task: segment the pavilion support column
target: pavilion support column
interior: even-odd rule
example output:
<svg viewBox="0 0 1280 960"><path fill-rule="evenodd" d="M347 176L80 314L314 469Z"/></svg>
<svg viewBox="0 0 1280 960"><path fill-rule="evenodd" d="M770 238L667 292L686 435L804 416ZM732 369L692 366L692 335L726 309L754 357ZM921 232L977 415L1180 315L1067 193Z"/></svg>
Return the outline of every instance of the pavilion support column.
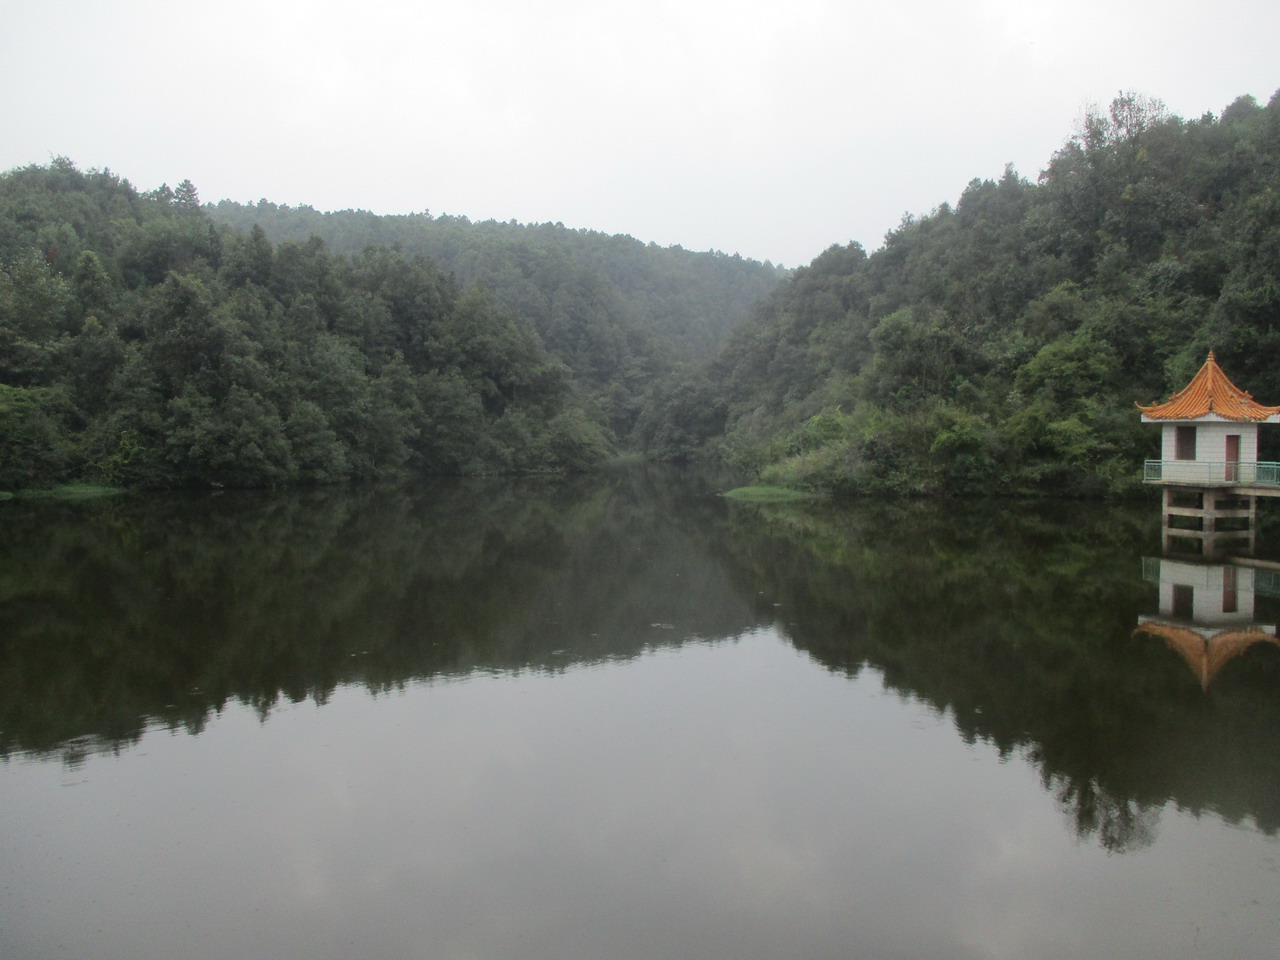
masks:
<svg viewBox="0 0 1280 960"><path fill-rule="evenodd" d="M1212 540L1217 532L1217 522L1220 515L1220 506L1223 498L1217 490L1206 490L1204 494L1203 513L1203 523L1202 528L1207 540Z"/></svg>
<svg viewBox="0 0 1280 960"><path fill-rule="evenodd" d="M1165 488L1163 493L1162 526L1163 547L1166 552L1177 552L1180 540L1183 552L1190 551L1209 558L1225 552L1252 553L1256 547L1256 497L1226 488L1195 488L1179 486Z"/></svg>

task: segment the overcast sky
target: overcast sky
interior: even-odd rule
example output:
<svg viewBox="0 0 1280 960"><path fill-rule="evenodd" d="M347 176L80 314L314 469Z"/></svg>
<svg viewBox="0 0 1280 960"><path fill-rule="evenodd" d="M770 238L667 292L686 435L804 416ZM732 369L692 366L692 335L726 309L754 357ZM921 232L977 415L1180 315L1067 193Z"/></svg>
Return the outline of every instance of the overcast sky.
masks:
<svg viewBox="0 0 1280 960"><path fill-rule="evenodd" d="M921 213L956 199L971 178L998 178L1007 162L1033 180L1090 102L1105 105L1123 88L1158 97L1183 118L1216 112L1244 93L1266 103L1280 85L1280 4L1272 0L1070 0L898 0L894 2L691 0L614 3L605 0L371 0L328 2L258 0L11 3L0 22L0 170L67 155L83 169L108 167L144 190L190 177L206 202L224 198L392 213L423 211L584 227L697 250L716 249L793 265L805 264L830 244L857 240L873 250L906 212Z"/></svg>

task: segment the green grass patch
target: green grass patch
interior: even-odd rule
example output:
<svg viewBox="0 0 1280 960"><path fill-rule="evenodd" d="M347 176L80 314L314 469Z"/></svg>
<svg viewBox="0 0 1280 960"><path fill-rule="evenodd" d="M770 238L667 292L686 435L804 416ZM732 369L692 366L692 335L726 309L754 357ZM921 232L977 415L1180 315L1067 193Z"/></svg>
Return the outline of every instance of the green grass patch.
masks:
<svg viewBox="0 0 1280 960"><path fill-rule="evenodd" d="M768 503L787 502L814 499L814 494L789 488L773 486L746 486L727 491L724 496L731 499L748 502L764 502Z"/></svg>
<svg viewBox="0 0 1280 960"><path fill-rule="evenodd" d="M124 488L108 485L85 483L70 483L48 488L17 491L7 495L0 493L0 500L9 497L25 499L41 499L84 500L116 495L125 492Z"/></svg>

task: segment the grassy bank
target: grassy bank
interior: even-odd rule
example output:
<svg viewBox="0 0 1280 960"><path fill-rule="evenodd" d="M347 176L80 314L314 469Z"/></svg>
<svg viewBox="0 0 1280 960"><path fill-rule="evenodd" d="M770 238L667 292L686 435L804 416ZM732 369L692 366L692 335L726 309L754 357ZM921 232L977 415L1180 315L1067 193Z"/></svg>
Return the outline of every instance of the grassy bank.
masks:
<svg viewBox="0 0 1280 960"><path fill-rule="evenodd" d="M107 485L84 483L70 483L53 487L37 489L28 489L16 491L0 491L0 501L11 499L42 499L83 500L116 495L125 492L123 488Z"/></svg>
<svg viewBox="0 0 1280 960"><path fill-rule="evenodd" d="M787 502L815 499L815 494L788 488L773 486L745 486L728 491L723 495L728 498L745 502L762 502L766 503Z"/></svg>

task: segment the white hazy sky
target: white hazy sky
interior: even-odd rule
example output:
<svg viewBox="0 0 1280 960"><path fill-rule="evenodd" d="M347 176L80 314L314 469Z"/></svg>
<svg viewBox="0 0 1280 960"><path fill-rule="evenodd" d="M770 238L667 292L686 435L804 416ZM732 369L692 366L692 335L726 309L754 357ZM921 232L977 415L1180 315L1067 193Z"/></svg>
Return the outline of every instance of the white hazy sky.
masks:
<svg viewBox="0 0 1280 960"><path fill-rule="evenodd" d="M801 266L831 244L857 240L873 250L905 212L920 213L957 198L969 179L998 177L1007 162L1033 180L1090 102L1106 105L1122 88L1156 96L1186 119L1217 112L1243 93L1266 103L1280 85L1280 4L1272 0L1044 0L899 0L892 2L693 0L614 3L609 0L366 0L362 2L9 0L0 7L0 170L67 155L83 168L107 167L144 189L191 178L206 201L224 198L400 213L424 211L530 222L555 221L697 250L715 249Z"/></svg>

